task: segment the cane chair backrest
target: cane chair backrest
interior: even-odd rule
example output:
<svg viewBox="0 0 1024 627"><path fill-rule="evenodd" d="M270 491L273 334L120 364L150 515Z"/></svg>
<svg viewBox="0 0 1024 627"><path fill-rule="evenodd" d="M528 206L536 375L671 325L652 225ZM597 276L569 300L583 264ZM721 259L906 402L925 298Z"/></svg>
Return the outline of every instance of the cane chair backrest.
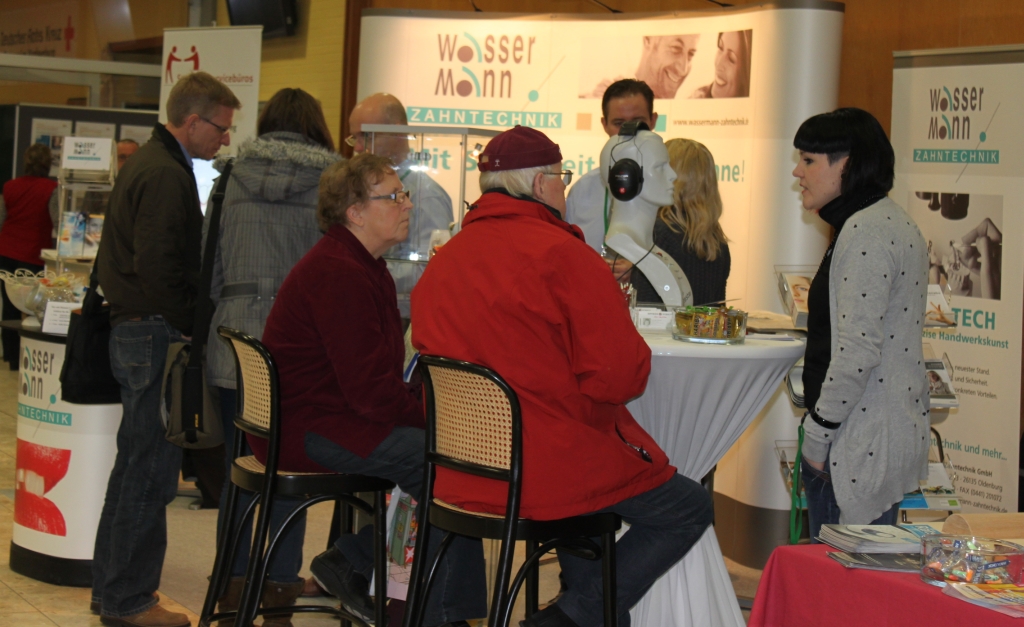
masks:
<svg viewBox="0 0 1024 627"><path fill-rule="evenodd" d="M229 336L237 357L240 376L241 390L239 390L241 405L237 418L265 430L270 429L273 406L270 366L265 356L252 344L237 336Z"/></svg>
<svg viewBox="0 0 1024 627"><path fill-rule="evenodd" d="M428 365L435 402L436 448L439 454L462 461L507 471L511 468L513 411L508 396L498 385L483 376L462 370L436 365Z"/></svg>

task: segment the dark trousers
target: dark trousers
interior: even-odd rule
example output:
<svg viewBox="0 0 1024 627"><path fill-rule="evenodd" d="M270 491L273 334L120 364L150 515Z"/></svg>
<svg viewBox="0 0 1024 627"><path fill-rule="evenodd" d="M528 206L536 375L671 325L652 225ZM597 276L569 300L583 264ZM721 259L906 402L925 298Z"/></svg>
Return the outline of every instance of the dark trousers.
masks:
<svg viewBox="0 0 1024 627"><path fill-rule="evenodd" d="M20 357L20 339L17 331L4 329L0 333L0 343L2 341L3 359L11 365L11 369L17 369ZM8 297L5 284L0 281L0 301L2 301L2 320L20 320L22 315L20 311L13 304ZM0 255L0 270L5 270L13 273L19 269L25 269L35 272L43 271L43 266L31 264L6 257Z"/></svg>
<svg viewBox="0 0 1024 627"><path fill-rule="evenodd" d="M157 603L154 593L158 591L167 542L166 507L176 496L182 449L167 441L160 413L161 381L170 342L181 341L181 334L158 316L150 316L141 320L124 322L111 329L109 349L113 374L121 386L123 415L117 436L117 455L110 477L97 531L92 568L93 576L92 601L100 603L103 616L124 617L143 612Z"/></svg>
<svg viewBox="0 0 1024 627"><path fill-rule="evenodd" d="M292 583L300 580L298 574L302 566L304 538L306 527L306 511L302 511L279 542L268 570L268 580L279 583ZM224 432L226 452L223 457L224 471L225 476L218 518L218 533L222 533L223 529L232 460L233 446L236 430L233 421L237 406L237 390L218 387ZM242 538L230 571L233 577L241 577L245 575L252 538L252 517L240 531ZM272 507L270 525L270 538L275 534L287 516L302 499L290 497L275 497ZM235 520L230 523L230 533L234 533L243 512L255 495L251 492L240 490ZM251 454L247 446L246 453Z"/></svg>
<svg viewBox="0 0 1024 627"><path fill-rule="evenodd" d="M811 467L806 460L801 459L801 473L807 502L810 538L812 543L819 543L818 537L822 524L838 524L840 517L840 509L837 503L829 472ZM888 510L869 524L892 525L896 524L900 503L896 503ZM825 461L825 467L828 468L828 455Z"/></svg>
<svg viewBox="0 0 1024 627"><path fill-rule="evenodd" d="M336 472L360 474L385 478L395 482L404 491L416 499L420 499L424 470L425 431L410 427L396 427L386 439L366 458L362 458L326 438L311 432L306 432L305 447L308 457L315 462ZM424 625L433 626L462 620L486 617L487 609L483 548L480 539L456 536L438 567L424 614ZM342 534L334 544L357 571L370 580L373 567L372 540L372 527L368 525L358 534ZM431 534L427 555L432 557L438 549L443 535L443 531L435 529Z"/></svg>
<svg viewBox="0 0 1024 627"><path fill-rule="evenodd" d="M701 537L713 520L713 504L708 493L699 483L677 473L665 484L594 513L615 512L631 527L616 542L616 598L620 627L630 627L629 611L646 593L658 578L680 560ZM556 605L579 626L603 624L602 585L602 565L600 561L585 560L559 551L558 556L566 586L565 592Z"/></svg>

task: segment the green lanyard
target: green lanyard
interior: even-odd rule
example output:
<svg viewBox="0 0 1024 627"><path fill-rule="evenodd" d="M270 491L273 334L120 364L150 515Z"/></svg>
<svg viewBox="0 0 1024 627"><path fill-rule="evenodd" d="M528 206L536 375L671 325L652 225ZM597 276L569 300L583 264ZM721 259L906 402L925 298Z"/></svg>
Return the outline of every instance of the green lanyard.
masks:
<svg viewBox="0 0 1024 627"><path fill-rule="evenodd" d="M604 233L606 236L609 228L610 218L610 205L609 192L607 187L604 192Z"/></svg>

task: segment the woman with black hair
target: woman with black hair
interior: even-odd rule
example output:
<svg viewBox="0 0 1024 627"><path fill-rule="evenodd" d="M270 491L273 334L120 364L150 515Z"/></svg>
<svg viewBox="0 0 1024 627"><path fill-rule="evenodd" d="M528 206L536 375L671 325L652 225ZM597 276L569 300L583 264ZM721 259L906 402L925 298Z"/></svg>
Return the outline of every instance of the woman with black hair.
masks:
<svg viewBox="0 0 1024 627"><path fill-rule="evenodd" d="M800 160L792 174L799 179L804 209L817 214L834 229L834 237L811 284L808 300L808 335L803 378L809 421L805 415L802 471L808 506L812 542L823 524L894 524L903 494L918 487L918 479L926 477L929 440L929 397L922 352L922 326L925 314L928 264L927 246L916 225L901 207L887 197L894 179L894 152L882 128L870 113L851 107L811 117L800 126L794 141Z"/></svg>

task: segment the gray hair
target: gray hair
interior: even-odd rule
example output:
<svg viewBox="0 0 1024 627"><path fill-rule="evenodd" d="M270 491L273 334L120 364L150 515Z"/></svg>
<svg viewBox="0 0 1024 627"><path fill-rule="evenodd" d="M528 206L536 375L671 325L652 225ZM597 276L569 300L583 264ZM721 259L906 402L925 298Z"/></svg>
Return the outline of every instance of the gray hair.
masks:
<svg viewBox="0 0 1024 627"><path fill-rule="evenodd" d="M538 173L553 173L559 170L560 164L551 164L542 166L512 170L481 172L479 181L481 192L499 188L503 188L513 195L523 197L533 197L533 181Z"/></svg>
<svg viewBox="0 0 1024 627"><path fill-rule="evenodd" d="M214 117L220 105L236 110L241 108L241 103L228 87L208 73L197 71L182 77L172 88L166 103L167 120L175 127L181 127L190 115L195 114L205 118Z"/></svg>

